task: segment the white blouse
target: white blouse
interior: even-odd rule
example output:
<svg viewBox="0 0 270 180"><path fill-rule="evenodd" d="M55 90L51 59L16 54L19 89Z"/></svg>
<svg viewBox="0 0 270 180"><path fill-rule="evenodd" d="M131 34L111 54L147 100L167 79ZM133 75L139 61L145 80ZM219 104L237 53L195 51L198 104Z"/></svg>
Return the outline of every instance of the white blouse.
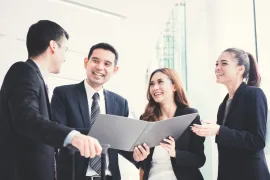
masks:
<svg viewBox="0 0 270 180"><path fill-rule="evenodd" d="M159 180L163 179L170 180L177 180L177 179L174 173L171 162L170 157L166 149L165 149L159 145L155 147L154 152L152 158L151 166L148 180Z"/></svg>

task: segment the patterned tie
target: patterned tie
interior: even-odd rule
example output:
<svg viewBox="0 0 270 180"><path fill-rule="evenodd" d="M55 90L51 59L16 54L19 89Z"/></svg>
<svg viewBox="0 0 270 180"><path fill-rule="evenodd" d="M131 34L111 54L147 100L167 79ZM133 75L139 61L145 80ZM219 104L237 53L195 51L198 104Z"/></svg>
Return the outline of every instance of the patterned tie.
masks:
<svg viewBox="0 0 270 180"><path fill-rule="evenodd" d="M91 108L91 115L90 124L93 125L93 124L97 118L97 117L100 113L100 108L98 103L99 95L98 93L95 93L92 98L93 98L93 100ZM93 157L95 158L90 159L90 167L96 172L100 175L101 173L101 157L97 156Z"/></svg>

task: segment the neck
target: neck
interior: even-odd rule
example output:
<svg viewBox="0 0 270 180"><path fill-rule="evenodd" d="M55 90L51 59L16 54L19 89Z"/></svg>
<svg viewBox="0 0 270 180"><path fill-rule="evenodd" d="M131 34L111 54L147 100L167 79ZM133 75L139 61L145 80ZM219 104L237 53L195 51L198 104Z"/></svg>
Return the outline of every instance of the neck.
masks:
<svg viewBox="0 0 270 180"><path fill-rule="evenodd" d="M49 59L43 55L39 55L41 56L38 56L34 58L29 58L36 62L39 66L40 69L45 72L49 72Z"/></svg>
<svg viewBox="0 0 270 180"><path fill-rule="evenodd" d="M90 82L88 78L86 80L89 85L97 92L102 89L102 86L100 85L92 85L94 84Z"/></svg>
<svg viewBox="0 0 270 180"><path fill-rule="evenodd" d="M236 91L239 87L241 85L242 81L237 81L237 82L226 85L226 86L228 90L229 95L229 99L232 99Z"/></svg>
<svg viewBox="0 0 270 180"><path fill-rule="evenodd" d="M177 107L176 103L174 101L169 103L160 104L161 113L162 119L166 119L174 117L175 112Z"/></svg>

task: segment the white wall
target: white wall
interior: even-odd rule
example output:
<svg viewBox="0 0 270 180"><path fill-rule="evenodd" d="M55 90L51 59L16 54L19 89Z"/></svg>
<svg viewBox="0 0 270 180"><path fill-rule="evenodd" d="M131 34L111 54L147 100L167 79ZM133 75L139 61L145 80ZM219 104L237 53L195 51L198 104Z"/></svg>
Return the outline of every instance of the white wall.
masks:
<svg viewBox="0 0 270 180"><path fill-rule="evenodd" d="M4 76L10 65L17 61L25 61L27 58L27 54L25 42L26 34L30 25L41 19L47 19L52 20L58 23L66 29L70 35L68 57L67 61L63 66L60 74L50 76L49 81L50 95L55 86L79 82L85 78L85 72L83 66L83 60L92 45L99 42L107 42L115 46L119 53L120 70L110 82L105 87L122 95L127 98L135 113L138 115L143 111L145 104L145 78L148 62L152 57L153 48L159 34L163 30L164 22L167 20L175 0L159 1L150 0L146 1L140 0L135 1L121 0L73 0L73 2L86 5L75 6L74 3L67 3L63 0L0 0L0 85ZM120 157L120 163L123 179L138 179L138 173L136 169L124 159Z"/></svg>

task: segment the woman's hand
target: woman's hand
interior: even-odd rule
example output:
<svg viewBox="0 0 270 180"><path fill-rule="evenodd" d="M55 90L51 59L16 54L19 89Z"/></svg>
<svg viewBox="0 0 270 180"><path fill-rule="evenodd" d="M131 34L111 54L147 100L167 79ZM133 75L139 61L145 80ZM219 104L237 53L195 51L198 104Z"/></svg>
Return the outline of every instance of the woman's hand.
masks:
<svg viewBox="0 0 270 180"><path fill-rule="evenodd" d="M164 139L164 142L161 142L160 144L163 148L167 150L170 157L176 157L175 143L174 139L170 136L168 139Z"/></svg>
<svg viewBox="0 0 270 180"><path fill-rule="evenodd" d="M219 134L219 132L220 126L217 124L212 122L206 121L201 121L204 123L201 125L197 124L193 124L193 126L191 126L191 130L196 134L199 136L205 137L208 136L214 136Z"/></svg>

